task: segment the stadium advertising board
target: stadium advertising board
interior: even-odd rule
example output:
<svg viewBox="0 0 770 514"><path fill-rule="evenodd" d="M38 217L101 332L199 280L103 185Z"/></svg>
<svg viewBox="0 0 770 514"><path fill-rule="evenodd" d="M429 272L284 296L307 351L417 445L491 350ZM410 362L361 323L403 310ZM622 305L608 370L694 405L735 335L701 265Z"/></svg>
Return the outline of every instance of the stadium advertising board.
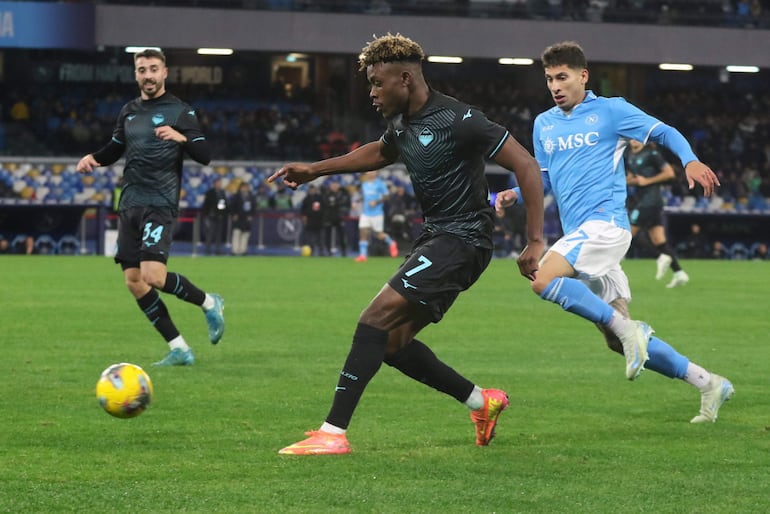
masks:
<svg viewBox="0 0 770 514"><path fill-rule="evenodd" d="M29 2L16 2L0 1L0 47L29 48L93 48L95 44L95 14L94 5Z"/></svg>

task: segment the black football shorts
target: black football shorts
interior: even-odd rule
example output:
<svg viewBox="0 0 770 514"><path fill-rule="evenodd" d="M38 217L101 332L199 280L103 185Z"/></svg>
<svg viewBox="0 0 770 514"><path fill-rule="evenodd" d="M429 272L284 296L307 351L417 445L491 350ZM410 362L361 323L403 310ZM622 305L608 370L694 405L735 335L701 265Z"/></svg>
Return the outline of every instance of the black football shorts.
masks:
<svg viewBox="0 0 770 514"><path fill-rule="evenodd" d="M647 230L655 226L663 226L662 211L662 207L649 206L651 207L641 207L633 209L629 214L630 225L637 226L641 229Z"/></svg>
<svg viewBox="0 0 770 514"><path fill-rule="evenodd" d="M115 263L120 263L123 269L139 267L141 261L156 261L166 263L171 249L174 225L176 221L176 215L169 208L147 206L149 207L135 207L120 211L119 217L117 251L115 258Z"/></svg>
<svg viewBox="0 0 770 514"><path fill-rule="evenodd" d="M492 250L474 246L453 235L437 233L431 234L424 233L414 244L411 252L399 269L388 282L390 286L412 303L424 306L429 311L433 322L438 322L453 304L460 292L469 288L480 276L491 260Z"/></svg>

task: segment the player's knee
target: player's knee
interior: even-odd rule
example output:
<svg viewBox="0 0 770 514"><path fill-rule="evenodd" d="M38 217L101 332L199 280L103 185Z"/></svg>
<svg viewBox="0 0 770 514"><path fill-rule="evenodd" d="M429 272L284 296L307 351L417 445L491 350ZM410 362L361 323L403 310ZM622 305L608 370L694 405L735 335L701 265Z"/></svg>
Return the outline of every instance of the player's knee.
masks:
<svg viewBox="0 0 770 514"><path fill-rule="evenodd" d="M404 334L397 331L390 331L386 348L386 358L392 357L409 344L413 338L411 335Z"/></svg>
<svg viewBox="0 0 770 514"><path fill-rule="evenodd" d="M142 292L141 282L133 280L126 279L125 284L128 290L135 296L136 296Z"/></svg>
<svg viewBox="0 0 770 514"><path fill-rule="evenodd" d="M150 290L147 284L140 279L138 275L135 277L126 277L125 284L129 291L135 298L139 298L143 296Z"/></svg>
<svg viewBox="0 0 770 514"><path fill-rule="evenodd" d="M147 271L143 270L141 276L142 281L147 284L157 289L162 289L165 284L165 277L161 277L161 275L151 270Z"/></svg>

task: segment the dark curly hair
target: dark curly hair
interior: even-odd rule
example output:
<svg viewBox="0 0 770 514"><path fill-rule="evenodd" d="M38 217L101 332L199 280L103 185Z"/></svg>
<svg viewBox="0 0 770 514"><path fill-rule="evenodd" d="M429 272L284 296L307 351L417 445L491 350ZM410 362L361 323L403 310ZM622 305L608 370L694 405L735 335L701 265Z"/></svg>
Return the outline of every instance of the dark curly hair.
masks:
<svg viewBox="0 0 770 514"><path fill-rule="evenodd" d="M364 70L369 66L380 62L384 63L391 62L409 62L418 63L425 59L425 53L419 44L409 38L398 33L394 35L389 32L387 35L379 37L368 43L362 50L358 58L359 68L360 71Z"/></svg>
<svg viewBox="0 0 770 514"><path fill-rule="evenodd" d="M555 66L566 65L570 68L575 69L587 69L588 65L583 49L577 42L571 41L565 41L548 46L542 53L541 59L543 67L546 68Z"/></svg>
<svg viewBox="0 0 770 514"><path fill-rule="evenodd" d="M164 54L161 50L153 48L148 48L137 52L134 56L134 63L140 58L156 58L161 60L165 65L166 61L166 58Z"/></svg>

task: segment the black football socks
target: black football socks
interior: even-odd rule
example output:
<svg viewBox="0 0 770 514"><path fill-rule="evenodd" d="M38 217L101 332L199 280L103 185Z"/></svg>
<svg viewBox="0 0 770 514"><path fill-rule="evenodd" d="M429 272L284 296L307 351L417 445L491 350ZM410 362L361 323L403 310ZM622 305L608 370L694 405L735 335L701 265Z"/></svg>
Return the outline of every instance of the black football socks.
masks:
<svg viewBox="0 0 770 514"><path fill-rule="evenodd" d="M394 354L385 359L385 363L397 369L406 375L439 391L449 395L461 402L465 402L473 390L474 384L461 375L451 367L439 360L432 350L419 340L415 339L412 342Z"/></svg>
<svg viewBox="0 0 770 514"><path fill-rule="evenodd" d="M167 342L179 336L180 334L170 317L168 310L157 291L153 287L147 294L137 300L137 304L155 328L163 337Z"/></svg>
<svg viewBox="0 0 770 514"><path fill-rule="evenodd" d="M173 294L182 300L199 306L202 305L205 299L205 292L195 286L183 275L173 272L168 272L165 284L162 290L163 292Z"/></svg>
<svg viewBox="0 0 770 514"><path fill-rule="evenodd" d="M332 406L326 421L335 426L346 430L355 409L367 385L380 368L384 358L388 337L388 332L359 322L353 337L353 342L336 387Z"/></svg>

